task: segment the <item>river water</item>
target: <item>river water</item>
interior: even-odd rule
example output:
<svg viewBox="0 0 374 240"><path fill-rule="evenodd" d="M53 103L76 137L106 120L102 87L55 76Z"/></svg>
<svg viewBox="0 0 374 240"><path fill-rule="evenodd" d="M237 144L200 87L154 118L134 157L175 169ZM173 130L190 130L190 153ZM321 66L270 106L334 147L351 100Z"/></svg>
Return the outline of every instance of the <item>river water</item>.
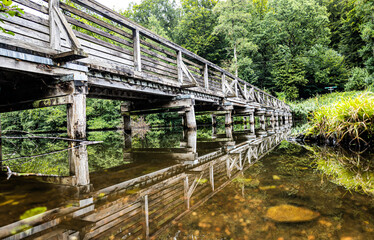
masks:
<svg viewBox="0 0 374 240"><path fill-rule="evenodd" d="M374 192L373 155L366 153L359 155L340 149L307 145L289 141L290 128L283 125L282 129L252 132L241 125L235 125L234 129L199 127L197 132L185 132L178 128L167 128L135 131L129 136L119 131L89 132L89 141L103 141L96 144L87 146L91 186L87 188L78 188L68 183L69 170L66 147L68 143L62 140L9 138L3 140L3 159L16 159L4 162L15 174L11 175L3 173L0 178L0 239L244 239L342 239L374 239ZM274 219L268 212L276 207L278 217L297 215L298 221ZM277 207L287 205L296 207L292 212ZM312 219L300 219L311 212L315 215ZM39 156L34 158L18 158L30 155ZM44 176L35 176L29 173L40 173Z"/></svg>

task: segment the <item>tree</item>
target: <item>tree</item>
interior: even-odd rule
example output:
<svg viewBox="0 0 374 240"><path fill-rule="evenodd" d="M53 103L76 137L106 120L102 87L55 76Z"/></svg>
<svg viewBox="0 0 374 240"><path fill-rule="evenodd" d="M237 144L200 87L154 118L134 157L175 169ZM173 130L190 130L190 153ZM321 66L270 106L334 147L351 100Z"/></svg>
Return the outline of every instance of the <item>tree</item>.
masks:
<svg viewBox="0 0 374 240"><path fill-rule="evenodd" d="M173 40L175 27L177 26L179 19L179 10L176 5L176 0L142 0L140 4L131 4L128 9L120 13L126 17L131 19L147 28L155 30L155 27L162 29L156 30L155 33L159 31L165 33L166 37Z"/></svg>
<svg viewBox="0 0 374 240"><path fill-rule="evenodd" d="M24 11L16 5L12 5L12 0L0 0L0 15L1 15L5 17L9 17L19 16L22 14L24 14ZM14 33L10 31L5 30L4 28L0 26L0 31L7 34L14 35ZM0 19L0 23L4 23L4 21Z"/></svg>
<svg viewBox="0 0 374 240"><path fill-rule="evenodd" d="M225 59L226 51L225 49L226 43L222 34L213 34L214 29L217 25L217 15L213 13L213 9L216 5L218 1L216 0L182 0L181 18L176 29L175 42L185 48L214 63L219 63Z"/></svg>
<svg viewBox="0 0 374 240"><path fill-rule="evenodd" d="M250 44L247 38L248 31L248 27L250 22L249 3L247 0L229 0L225 1L220 1L213 10L218 14L218 24L213 31L218 34L221 33L224 35L228 42L233 53L233 59L232 68L235 72L235 75L238 76L238 56L237 50L244 47L243 44L247 46Z"/></svg>

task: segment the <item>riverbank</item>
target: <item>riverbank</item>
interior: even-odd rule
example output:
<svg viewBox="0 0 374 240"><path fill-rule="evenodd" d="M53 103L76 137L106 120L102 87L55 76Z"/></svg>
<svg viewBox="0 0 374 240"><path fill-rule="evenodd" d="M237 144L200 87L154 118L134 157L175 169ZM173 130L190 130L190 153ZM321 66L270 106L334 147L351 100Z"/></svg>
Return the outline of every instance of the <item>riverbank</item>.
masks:
<svg viewBox="0 0 374 240"><path fill-rule="evenodd" d="M374 134L374 93L370 91L365 91L361 92L348 92L327 94L299 102L289 103L294 115L294 119L307 121L308 126L299 133L299 137L310 141L325 142L335 144L361 147L371 145Z"/></svg>

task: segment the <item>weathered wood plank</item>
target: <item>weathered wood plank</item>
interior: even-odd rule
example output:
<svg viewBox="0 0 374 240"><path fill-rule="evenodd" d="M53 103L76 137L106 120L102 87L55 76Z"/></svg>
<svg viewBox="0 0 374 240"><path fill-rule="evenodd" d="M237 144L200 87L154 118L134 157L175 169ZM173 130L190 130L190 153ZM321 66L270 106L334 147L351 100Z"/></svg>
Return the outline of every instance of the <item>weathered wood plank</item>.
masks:
<svg viewBox="0 0 374 240"><path fill-rule="evenodd" d="M177 60L176 59L172 59L157 53L150 50L146 49L142 47L140 49L142 52L157 58L162 60L166 61L175 65L177 64Z"/></svg>
<svg viewBox="0 0 374 240"><path fill-rule="evenodd" d="M124 30L119 28L118 26L114 26L106 22L77 9L68 5L64 3L60 3L60 7L65 10L76 15L94 23L109 30L127 38L130 40L132 40L132 35Z"/></svg>
<svg viewBox="0 0 374 240"><path fill-rule="evenodd" d="M24 0L13 0L13 1L22 5L30 8L45 14L49 14L49 12L48 8L42 5L36 3L32 1Z"/></svg>
<svg viewBox="0 0 374 240"><path fill-rule="evenodd" d="M47 25L37 23L33 21L29 21L29 20L24 18L15 16L16 17L6 17L2 15L0 15L0 20L2 20L6 23L4 24L13 24L19 26L20 26L39 32L49 35L49 29ZM34 15L28 14L29 17L33 16Z"/></svg>
<svg viewBox="0 0 374 240"><path fill-rule="evenodd" d="M106 38L114 41L132 48L133 46L132 42L130 42L120 37L109 33L102 30L86 24L78 20L68 16L66 16L67 21L71 24L84 29L93 33L97 34ZM75 33L76 35L76 31L72 31Z"/></svg>

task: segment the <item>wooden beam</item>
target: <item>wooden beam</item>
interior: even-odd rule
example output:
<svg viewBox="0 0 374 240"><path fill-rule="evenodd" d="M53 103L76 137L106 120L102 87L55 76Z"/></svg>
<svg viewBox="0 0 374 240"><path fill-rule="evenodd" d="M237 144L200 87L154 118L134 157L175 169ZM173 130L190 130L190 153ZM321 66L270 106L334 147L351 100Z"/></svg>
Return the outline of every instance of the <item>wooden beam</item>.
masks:
<svg viewBox="0 0 374 240"><path fill-rule="evenodd" d="M5 112L17 111L24 110L39 108L62 105L71 104L72 104L72 96L70 95L68 96L58 97L45 99L28 102L24 102L5 106L0 106L0 112L4 113Z"/></svg>
<svg viewBox="0 0 374 240"><path fill-rule="evenodd" d="M73 45L72 48L75 49L81 49L81 45L78 40L69 24L64 16L61 12L58 6L54 5L53 4L53 8L59 19L62 23L67 33L67 34L71 41Z"/></svg>

